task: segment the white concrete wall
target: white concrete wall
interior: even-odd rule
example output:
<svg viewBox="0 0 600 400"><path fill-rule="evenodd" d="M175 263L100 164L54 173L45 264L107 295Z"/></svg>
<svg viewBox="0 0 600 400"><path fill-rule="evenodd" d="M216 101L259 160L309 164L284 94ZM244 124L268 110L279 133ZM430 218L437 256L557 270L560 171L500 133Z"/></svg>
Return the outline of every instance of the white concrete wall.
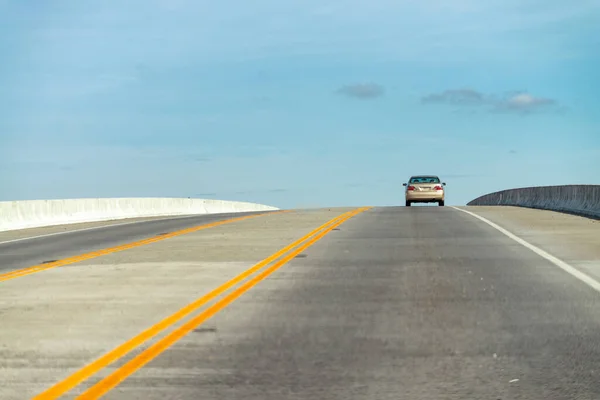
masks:
<svg viewBox="0 0 600 400"><path fill-rule="evenodd" d="M278 210L277 208L259 204L217 200L174 198L102 198L98 199L33 200L29 201L10 201L0 202L0 231L4 231L37 227L75 223L111 220L130 218L164 216L262 211Z"/></svg>
<svg viewBox="0 0 600 400"><path fill-rule="evenodd" d="M595 217L600 218L600 185L565 185L561 186L550 186L532 187L506 190L484 195L468 203L469 206L486 205L502 205L517 206L550 210L573 213L591 217Z"/></svg>

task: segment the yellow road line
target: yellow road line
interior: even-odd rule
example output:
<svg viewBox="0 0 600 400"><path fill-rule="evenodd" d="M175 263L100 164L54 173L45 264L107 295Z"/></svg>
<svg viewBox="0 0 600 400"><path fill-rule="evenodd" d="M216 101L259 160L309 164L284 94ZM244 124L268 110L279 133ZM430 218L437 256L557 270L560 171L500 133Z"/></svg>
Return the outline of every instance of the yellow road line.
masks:
<svg viewBox="0 0 600 400"><path fill-rule="evenodd" d="M155 358L202 323L212 317L250 289L287 263L297 255L311 246L326 235L332 230L354 216L369 209L365 207L345 215L339 220L271 266L245 283L204 311L145 350L77 397L78 400L91 399L96 399L105 394L136 371Z"/></svg>
<svg viewBox="0 0 600 400"><path fill-rule="evenodd" d="M5 273L0 274L0 282L2 282L36 273L62 266L71 264L126 250L164 240L170 238L191 233L202 230L248 219L266 215L286 212L290 212L286 210L269 213L264 213L234 218L201 225L169 233L165 235L152 237L150 238L112 247L59 260L50 263L37 265Z"/></svg>
<svg viewBox="0 0 600 400"><path fill-rule="evenodd" d="M191 303L124 343L74 373L32 399L54 399L66 393L108 365L119 359L145 342L181 320L207 303L239 283L268 264L274 261L292 249L345 216L354 213L353 211L341 215L327 222L296 241L278 251L214 290Z"/></svg>

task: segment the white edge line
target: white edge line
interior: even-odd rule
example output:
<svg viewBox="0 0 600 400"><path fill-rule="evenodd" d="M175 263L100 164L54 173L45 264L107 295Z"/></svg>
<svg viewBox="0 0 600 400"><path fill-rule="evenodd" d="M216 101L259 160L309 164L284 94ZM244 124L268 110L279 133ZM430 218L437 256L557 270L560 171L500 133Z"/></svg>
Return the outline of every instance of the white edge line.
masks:
<svg viewBox="0 0 600 400"><path fill-rule="evenodd" d="M151 218L140 221L136 221L114 224L110 224L86 228L80 229L63 231L40 235L36 236L26 237L0 242L0 245L36 239L61 235L65 234L82 232L101 229L143 223L164 220L175 220L198 217L215 215L217 214L203 214L180 216L176 216L168 217L170 216L154 217L139 217L142 218ZM109 222L107 221L91 221L86 223L105 222ZM43 229L43 227L34 228L24 228L27 229ZM67 227L72 224L65 224ZM79 222L83 224L87 222Z"/></svg>
<svg viewBox="0 0 600 400"><path fill-rule="evenodd" d="M455 207L450 207L452 208L470 215L486 223L510 238L544 258L563 270L586 284L600 293L600 283L591 277L565 262L532 244L517 236L505 229L483 217L480 216L472 212Z"/></svg>

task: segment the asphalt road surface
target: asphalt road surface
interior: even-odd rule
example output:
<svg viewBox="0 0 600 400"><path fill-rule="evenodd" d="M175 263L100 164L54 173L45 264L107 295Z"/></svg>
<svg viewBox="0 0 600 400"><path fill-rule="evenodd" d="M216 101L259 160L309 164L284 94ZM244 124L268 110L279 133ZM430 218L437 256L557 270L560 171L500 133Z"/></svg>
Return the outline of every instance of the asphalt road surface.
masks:
<svg viewBox="0 0 600 400"><path fill-rule="evenodd" d="M114 225L99 226L89 229L60 232L60 234L42 235L29 238L25 237L14 240L0 241L0 274L20 268L60 259L79 254L86 253L148 238L161 234L184 229L204 224L236 218L241 216L259 214L258 212L248 212L246 213L229 213L162 218L130 223L125 220L121 223Z"/></svg>
<svg viewBox="0 0 600 400"><path fill-rule="evenodd" d="M331 232L149 362L106 394L107 399L240 399L249 400L314 399L390 399L505 399L600 399L600 293L537 254L475 218L450 207L373 208L352 218ZM83 384L78 393L99 381L100 377ZM124 364L120 361L112 365L103 376ZM291 214L265 217L284 221ZM83 365L69 365L69 374Z"/></svg>

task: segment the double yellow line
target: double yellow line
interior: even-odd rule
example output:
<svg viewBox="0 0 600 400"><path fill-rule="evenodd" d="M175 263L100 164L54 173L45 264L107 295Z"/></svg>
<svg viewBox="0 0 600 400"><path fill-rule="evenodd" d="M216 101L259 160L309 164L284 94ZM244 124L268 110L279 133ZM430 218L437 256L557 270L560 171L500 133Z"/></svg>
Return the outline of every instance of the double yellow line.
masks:
<svg viewBox="0 0 600 400"><path fill-rule="evenodd" d="M126 250L164 240L170 238L183 235L210 228L269 214L283 213L290 211L285 210L268 213L263 213L223 220L176 231L162 235L100 250L79 255L43 264L33 266L0 274L0 282L6 281L44 271L58 267L75 263Z"/></svg>
<svg viewBox="0 0 600 400"><path fill-rule="evenodd" d="M102 356L35 397L35 400L55 399L65 394L109 365L120 359L141 345L179 322L209 302L233 288L234 289L216 302L159 340L152 344L129 361L83 392L77 399L98 399L163 352L198 326L216 314L250 289L287 263L297 255L311 246L334 229L356 215L369 209L371 207L363 207L343 214L327 222L303 237L278 251L231 280L202 297L189 304L173 314ZM257 272L257 274L250 279L243 283L242 282ZM272 263L269 267L263 270L262 269Z"/></svg>

